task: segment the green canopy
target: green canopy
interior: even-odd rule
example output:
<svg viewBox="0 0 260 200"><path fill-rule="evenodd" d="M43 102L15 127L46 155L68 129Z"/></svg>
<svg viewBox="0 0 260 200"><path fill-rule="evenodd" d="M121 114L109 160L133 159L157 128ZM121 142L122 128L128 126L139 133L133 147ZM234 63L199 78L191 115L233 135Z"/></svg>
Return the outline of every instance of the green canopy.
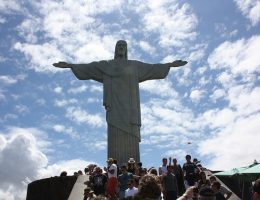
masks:
<svg viewBox="0 0 260 200"><path fill-rule="evenodd" d="M237 175L242 179L249 180L253 181L259 178L260 178L260 163L256 163L254 164L250 167L244 170L240 173Z"/></svg>
<svg viewBox="0 0 260 200"><path fill-rule="evenodd" d="M229 187L234 192L242 199L251 199L251 190L252 182L256 180L260 177L260 163L255 162L255 163L245 167L236 168L226 171L216 173L212 174L216 176ZM236 189L240 188L239 189L239 190Z"/></svg>
<svg viewBox="0 0 260 200"><path fill-rule="evenodd" d="M248 168L244 167L241 167L239 168L234 168L230 170L220 172L216 173L213 174L216 176L226 176L230 177L242 172L243 171Z"/></svg>
<svg viewBox="0 0 260 200"><path fill-rule="evenodd" d="M242 173L243 174L260 174L260 163L256 163L256 164L249 168L245 169Z"/></svg>
<svg viewBox="0 0 260 200"><path fill-rule="evenodd" d="M260 177L260 163L255 163L246 167L234 168L230 170L216 173L214 175L218 177L218 176L221 177L221 176L237 178L241 180L244 180L253 181Z"/></svg>

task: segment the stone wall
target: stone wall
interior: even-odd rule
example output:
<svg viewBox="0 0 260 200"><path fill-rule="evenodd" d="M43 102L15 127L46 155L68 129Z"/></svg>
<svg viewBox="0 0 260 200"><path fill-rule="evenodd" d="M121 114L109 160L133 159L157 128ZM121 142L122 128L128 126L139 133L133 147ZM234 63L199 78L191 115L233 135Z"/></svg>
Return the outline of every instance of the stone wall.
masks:
<svg viewBox="0 0 260 200"><path fill-rule="evenodd" d="M65 177L53 177L45 179L38 180L33 182L28 185L27 191L27 195L26 200L67 200L75 183L78 177L74 176L67 176Z"/></svg>

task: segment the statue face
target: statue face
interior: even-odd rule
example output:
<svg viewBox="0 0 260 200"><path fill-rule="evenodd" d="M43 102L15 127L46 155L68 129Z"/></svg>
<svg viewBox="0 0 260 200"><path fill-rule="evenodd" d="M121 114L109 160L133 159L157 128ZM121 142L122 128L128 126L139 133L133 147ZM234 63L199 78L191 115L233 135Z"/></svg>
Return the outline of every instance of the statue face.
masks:
<svg viewBox="0 0 260 200"><path fill-rule="evenodd" d="M124 56L125 56L126 52L126 44L122 42L119 42L117 45L117 55L121 57Z"/></svg>

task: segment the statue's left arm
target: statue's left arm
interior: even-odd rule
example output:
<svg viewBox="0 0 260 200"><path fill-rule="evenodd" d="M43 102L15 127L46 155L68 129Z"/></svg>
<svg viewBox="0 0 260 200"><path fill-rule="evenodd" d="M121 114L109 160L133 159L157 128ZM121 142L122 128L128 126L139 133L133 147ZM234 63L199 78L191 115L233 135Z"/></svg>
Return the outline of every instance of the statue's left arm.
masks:
<svg viewBox="0 0 260 200"><path fill-rule="evenodd" d="M162 79L166 77L170 69L170 67L179 67L184 65L187 64L187 61L177 60L170 63L158 64L150 64L139 62L138 63L138 74L139 82L142 82L148 80L158 79Z"/></svg>

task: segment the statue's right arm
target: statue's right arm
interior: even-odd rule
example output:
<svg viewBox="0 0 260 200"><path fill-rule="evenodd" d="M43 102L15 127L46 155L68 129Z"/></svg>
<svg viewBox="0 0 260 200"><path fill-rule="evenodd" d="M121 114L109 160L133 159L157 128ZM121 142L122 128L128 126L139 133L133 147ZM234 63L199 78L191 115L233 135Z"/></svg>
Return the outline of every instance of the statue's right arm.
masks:
<svg viewBox="0 0 260 200"><path fill-rule="evenodd" d="M58 68L71 68L70 64L65 62L60 62L56 63L52 63L54 64L52 65Z"/></svg>

